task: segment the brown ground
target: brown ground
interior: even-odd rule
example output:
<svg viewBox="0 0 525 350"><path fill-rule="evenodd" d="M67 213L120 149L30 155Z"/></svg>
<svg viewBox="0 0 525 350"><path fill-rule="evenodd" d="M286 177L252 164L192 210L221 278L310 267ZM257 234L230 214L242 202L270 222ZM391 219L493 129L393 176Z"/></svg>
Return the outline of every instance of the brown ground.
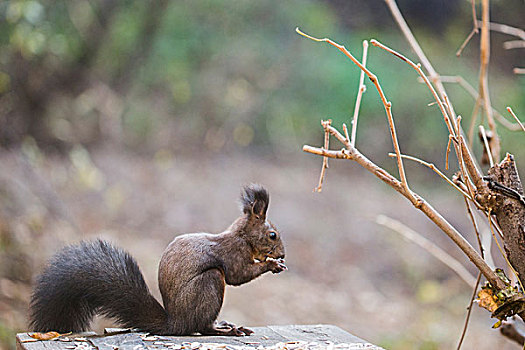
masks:
<svg viewBox="0 0 525 350"><path fill-rule="evenodd" d="M31 280L42 267L45 260L63 245L83 238L104 237L129 250L137 259L153 292L159 295L156 283L157 264L165 246L179 233L202 231L217 232L223 230L239 213L237 198L242 184L258 182L267 186L271 194L269 217L281 230L286 244L288 271L279 275L266 275L244 286L228 288L221 317L235 323L253 326L273 324L335 324L362 338L391 349L449 349L454 347L460 334L471 289L451 271L424 251L374 223L377 214L385 214L402 221L435 241L471 268L461 254L430 222L390 189L353 164L332 161L323 193L312 193L317 181L320 159L299 153L288 159L262 159L246 155L225 156L217 155L175 156L167 152L159 152L153 157L130 155L107 149L95 150L90 155L83 149L74 150L68 158L42 156L38 149L27 147L21 152L0 152L0 247L6 247L0 254L0 336L11 339L4 329L24 330ZM517 349L490 327L494 322L485 311L475 306L464 349ZM470 234L471 228L466 220L460 197L440 188L423 190L425 196L461 231ZM439 182L431 173L426 182L433 185ZM112 323L98 321L98 328Z"/></svg>

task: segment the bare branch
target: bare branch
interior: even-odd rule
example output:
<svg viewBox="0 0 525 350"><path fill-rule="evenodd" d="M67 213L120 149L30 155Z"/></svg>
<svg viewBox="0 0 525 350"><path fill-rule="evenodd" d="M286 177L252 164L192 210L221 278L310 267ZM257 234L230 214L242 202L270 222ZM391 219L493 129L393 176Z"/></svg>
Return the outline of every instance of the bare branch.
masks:
<svg viewBox="0 0 525 350"><path fill-rule="evenodd" d="M444 88L439 80L439 76L424 53L419 44L412 33L409 27L398 8L395 0L385 0L385 1L391 12L395 21L396 21L402 32L421 62L423 66L429 74L432 82L436 84L437 88L441 95L445 94Z"/></svg>
<svg viewBox="0 0 525 350"><path fill-rule="evenodd" d="M357 60L344 46L337 43L328 38L319 39L304 33L297 28L296 29L297 33L316 42L326 42L340 50L344 54L366 74L375 86L379 94L385 110L389 124L393 145L397 156L397 164L401 182L406 189L409 196L411 192L409 189L402 160L400 155L401 153L398 141L391 108L392 104L388 101L376 76Z"/></svg>
<svg viewBox="0 0 525 350"><path fill-rule="evenodd" d="M386 171L375 164L357 150L348 144L348 148L337 151L327 150L307 145L303 146L303 151L314 154L332 158L353 160L361 166L376 176L410 201L416 208L420 210L446 234L453 240L456 245L460 248L487 279L491 285L500 290L506 287L504 282L496 275L479 254L470 244L441 214L422 198L411 191L407 193L407 190L402 183ZM342 140L346 139L336 131ZM333 128L329 125L328 129Z"/></svg>
<svg viewBox="0 0 525 350"><path fill-rule="evenodd" d="M429 240L424 237L420 234L398 221L383 215L379 215L376 219L376 223L385 226L400 234L406 239L418 245L443 263L455 272L467 285L472 286L476 283L476 279L472 275L459 261Z"/></svg>
<svg viewBox="0 0 525 350"><path fill-rule="evenodd" d="M516 74L525 74L525 68L521 68L517 67L513 69L513 73Z"/></svg>

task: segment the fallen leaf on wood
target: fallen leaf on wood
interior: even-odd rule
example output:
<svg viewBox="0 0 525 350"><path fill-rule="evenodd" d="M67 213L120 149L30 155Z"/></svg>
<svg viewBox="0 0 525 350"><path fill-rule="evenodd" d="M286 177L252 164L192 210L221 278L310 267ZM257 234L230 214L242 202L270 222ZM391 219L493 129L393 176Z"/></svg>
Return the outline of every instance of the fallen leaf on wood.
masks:
<svg viewBox="0 0 525 350"><path fill-rule="evenodd" d="M61 334L57 332L53 331L45 333L39 333L39 332L31 334L28 336L37 340L49 340L54 339L61 336Z"/></svg>

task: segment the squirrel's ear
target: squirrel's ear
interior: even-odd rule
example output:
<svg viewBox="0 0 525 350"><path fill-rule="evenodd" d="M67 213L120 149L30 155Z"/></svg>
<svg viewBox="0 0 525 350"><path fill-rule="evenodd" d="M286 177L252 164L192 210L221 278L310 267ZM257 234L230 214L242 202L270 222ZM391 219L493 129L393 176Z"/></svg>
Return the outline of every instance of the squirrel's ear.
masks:
<svg viewBox="0 0 525 350"><path fill-rule="evenodd" d="M269 195L267 191L263 186L256 184L251 184L244 187L241 196L241 201L243 213L255 218L265 220L268 207L269 203Z"/></svg>

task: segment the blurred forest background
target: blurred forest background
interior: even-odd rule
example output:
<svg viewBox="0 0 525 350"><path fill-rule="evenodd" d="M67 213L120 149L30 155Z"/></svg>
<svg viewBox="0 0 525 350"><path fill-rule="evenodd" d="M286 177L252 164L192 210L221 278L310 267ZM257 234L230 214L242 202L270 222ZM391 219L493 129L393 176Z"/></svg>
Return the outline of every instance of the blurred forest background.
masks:
<svg viewBox="0 0 525 350"><path fill-rule="evenodd" d="M381 0L224 1L0 0L0 348L14 347L14 332L26 330L26 315L32 280L52 254L65 244L92 237L104 237L129 250L136 257L154 294L158 296L156 268L164 247L179 233L200 231L221 232L239 213L236 201L242 185L255 181L267 185L272 196L268 217L281 228L287 248L288 273L265 276L245 286L228 289L221 317L236 323L250 325L301 323L332 323L388 349L446 349L456 346L472 288L424 251L375 223L376 215L385 214L402 221L443 247L475 273L465 258L433 224L390 189L353 163L332 161L322 194L313 193L322 159L301 152L302 144L322 145L323 135L319 120L331 118L337 126L350 121L357 91L360 70L333 48L306 40L294 32L296 26L317 37L330 36L360 58L364 39L375 38L416 60ZM448 133L427 89L417 82L415 71L386 53L370 47L368 63L391 100L402 150L443 167ZM463 0L398 0L399 6L440 75L460 75L476 88L479 65L479 36L475 36L459 59L454 54L472 28L470 2ZM522 121L525 115L525 78L511 72L525 63L524 49L503 50L503 42L515 38L492 32L489 80L493 107L506 116L505 106L511 106ZM384 111L376 92L369 83L361 107L357 144L361 151L386 169L396 169L388 154L392 148ZM448 218L473 243L475 239L460 198L430 171L414 164L406 164L411 184ZM511 349L515 346L490 327L495 321L475 306L464 349ZM491 1L491 21L525 27L525 3L521 0ZM525 137L499 126L503 151L515 154L522 177L525 172ZM455 83L446 86L456 110L467 126L475 100ZM99 319L97 329L112 323Z"/></svg>

